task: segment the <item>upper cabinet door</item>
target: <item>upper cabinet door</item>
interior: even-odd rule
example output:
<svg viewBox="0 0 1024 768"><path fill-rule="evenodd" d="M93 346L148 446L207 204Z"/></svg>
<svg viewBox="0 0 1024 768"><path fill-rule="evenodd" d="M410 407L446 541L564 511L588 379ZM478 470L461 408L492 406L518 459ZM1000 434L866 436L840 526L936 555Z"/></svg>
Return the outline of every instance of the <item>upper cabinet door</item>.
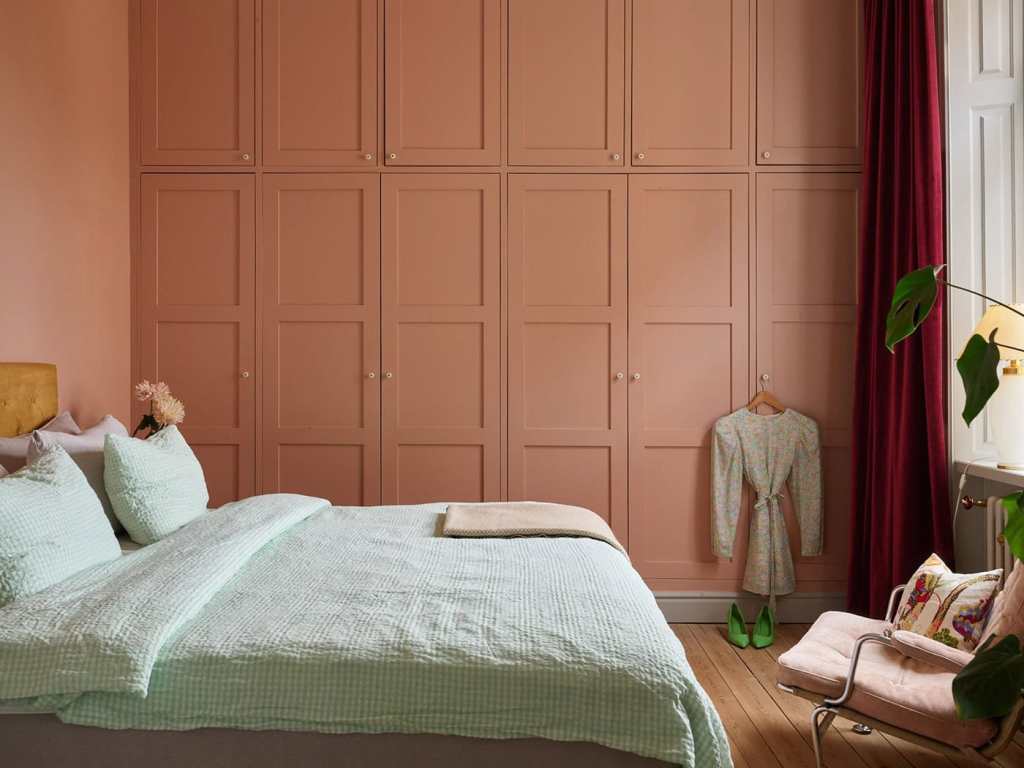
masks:
<svg viewBox="0 0 1024 768"><path fill-rule="evenodd" d="M377 110L377 0L317 0L299 3L289 0L263 0L263 159L267 165L335 165L374 166L376 158Z"/></svg>
<svg viewBox="0 0 1024 768"><path fill-rule="evenodd" d="M859 164L862 160L862 124L861 101L862 63L861 4L852 0L758 0L757 17L758 58L757 71L757 163L762 164Z"/></svg>
<svg viewBox="0 0 1024 768"><path fill-rule="evenodd" d="M142 125L142 163L152 165L233 165L250 166L254 165L255 0L141 0L141 55L140 114Z"/></svg>
<svg viewBox="0 0 1024 768"><path fill-rule="evenodd" d="M509 7L509 114L508 141L509 163L516 165L560 165L619 166L623 165L624 97L624 0L563 0L555 4L545 0L511 0Z"/></svg>
<svg viewBox="0 0 1024 768"><path fill-rule="evenodd" d="M633 165L739 165L747 163L749 138L750 5L747 0L634 0L633 55Z"/></svg>
<svg viewBox="0 0 1024 768"><path fill-rule="evenodd" d="M495 165L499 163L500 18L501 0L388 0L386 7L386 162L390 165Z"/></svg>

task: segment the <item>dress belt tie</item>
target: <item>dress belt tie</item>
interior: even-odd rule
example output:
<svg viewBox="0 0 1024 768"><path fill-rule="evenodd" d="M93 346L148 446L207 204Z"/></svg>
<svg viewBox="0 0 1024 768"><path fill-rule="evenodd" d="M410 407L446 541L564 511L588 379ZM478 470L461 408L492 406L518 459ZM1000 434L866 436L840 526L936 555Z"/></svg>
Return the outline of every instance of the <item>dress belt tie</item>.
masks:
<svg viewBox="0 0 1024 768"><path fill-rule="evenodd" d="M770 553L768 562L769 576L769 608L774 617L776 606L775 583L775 549L773 520L769 519L768 526ZM753 507L759 510L770 509L773 501L777 504L784 495L781 491L764 494L758 493Z"/></svg>
<svg viewBox="0 0 1024 768"><path fill-rule="evenodd" d="M762 508L768 505L772 500L779 501L784 495L780 490L779 492L764 494L758 494L754 505L755 508Z"/></svg>

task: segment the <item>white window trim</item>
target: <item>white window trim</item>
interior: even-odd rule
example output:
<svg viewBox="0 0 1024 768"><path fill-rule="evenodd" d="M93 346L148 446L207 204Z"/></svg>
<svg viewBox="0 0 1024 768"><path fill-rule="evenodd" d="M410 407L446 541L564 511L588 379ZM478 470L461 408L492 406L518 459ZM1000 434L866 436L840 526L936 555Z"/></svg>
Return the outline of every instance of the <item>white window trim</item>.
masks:
<svg viewBox="0 0 1024 768"><path fill-rule="evenodd" d="M1024 0L946 0L944 21L946 98L947 280L1005 301L1024 301ZM969 461L994 455L985 414L968 429L961 416L965 396L955 365L963 345L986 308L983 299L953 290L946 305L949 341L949 447L952 460Z"/></svg>

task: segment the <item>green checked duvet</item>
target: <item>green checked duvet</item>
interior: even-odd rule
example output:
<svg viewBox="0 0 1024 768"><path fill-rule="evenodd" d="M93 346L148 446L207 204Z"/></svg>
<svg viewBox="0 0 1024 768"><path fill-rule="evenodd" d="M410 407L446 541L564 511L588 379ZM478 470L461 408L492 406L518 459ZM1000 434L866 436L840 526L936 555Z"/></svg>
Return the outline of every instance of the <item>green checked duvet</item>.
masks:
<svg viewBox="0 0 1024 768"><path fill-rule="evenodd" d="M54 711L64 722L97 727L181 730L208 727L374 733L434 733L486 738L539 737L564 741L586 741L687 766L730 766L724 728L649 591L621 553L601 541L568 538L448 539L436 535L445 505L367 508L330 507L323 499L273 494L226 505L149 547L84 572L45 591L0 608L0 699L24 708Z"/></svg>

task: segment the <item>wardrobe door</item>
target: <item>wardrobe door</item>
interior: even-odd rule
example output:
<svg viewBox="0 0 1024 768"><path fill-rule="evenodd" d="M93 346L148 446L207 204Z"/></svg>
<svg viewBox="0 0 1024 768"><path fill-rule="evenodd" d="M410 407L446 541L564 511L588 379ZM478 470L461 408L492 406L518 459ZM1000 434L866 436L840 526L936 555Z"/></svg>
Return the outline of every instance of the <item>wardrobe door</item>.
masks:
<svg viewBox="0 0 1024 768"><path fill-rule="evenodd" d="M842 592L845 586L850 492L851 427L854 377L856 290L856 257L858 246L858 174L760 174L757 178L757 376L768 376L766 383L786 405L817 420L821 434L824 499L824 551L822 557L797 560L796 571L801 591ZM790 524L794 555L800 553L788 497L782 500Z"/></svg>
<svg viewBox="0 0 1024 768"><path fill-rule="evenodd" d="M263 0L263 158L265 165L324 166L375 166L377 131L377 0L316 0L296 3L292 0Z"/></svg>
<svg viewBox="0 0 1024 768"><path fill-rule="evenodd" d="M633 0L633 165L745 165L748 157L749 129L750 3L746 0Z"/></svg>
<svg viewBox="0 0 1024 768"><path fill-rule="evenodd" d="M509 0L508 144L509 162L515 165L566 165L619 166L623 165L624 98L625 0L564 0L555 4L545 0Z"/></svg>
<svg viewBox="0 0 1024 768"><path fill-rule="evenodd" d="M324 497L339 505L372 505L380 502L379 273L379 176L359 174L267 174L263 176L262 277L263 370L262 483L263 492L291 492Z"/></svg>
<svg viewBox="0 0 1024 768"><path fill-rule="evenodd" d="M861 108L863 52L861 3L854 0L757 0L757 163L762 164L859 164L862 160L862 117Z"/></svg>
<svg viewBox="0 0 1024 768"><path fill-rule="evenodd" d="M629 200L629 420L630 556L635 566L653 588L673 590L735 590L738 586L743 561L717 561L711 550L710 436L715 420L746 404L748 388L748 178L746 174L630 176Z"/></svg>
<svg viewBox="0 0 1024 768"><path fill-rule="evenodd" d="M500 315L499 176L490 174L432 175L390 174L382 177L382 464L384 504L407 504L440 501L479 501L500 499Z"/></svg>
<svg viewBox="0 0 1024 768"><path fill-rule="evenodd" d="M233 165L250 166L254 165L255 0L141 0L141 67L140 78L141 160L146 165Z"/></svg>
<svg viewBox="0 0 1024 768"><path fill-rule="evenodd" d="M499 103L501 56L501 0L386 0L386 75L385 98L386 162L390 165L497 165L499 161Z"/></svg>
<svg viewBox="0 0 1024 768"><path fill-rule="evenodd" d="M140 378L167 382L173 393L183 401L187 412L181 430L203 466L212 508L254 493L255 450L254 342L255 200L254 179L246 174L143 174L140 216L141 243L136 263L135 308ZM134 402L136 422L145 406Z"/></svg>
<svg viewBox="0 0 1024 768"><path fill-rule="evenodd" d="M509 379L508 498L560 502L589 508L605 518L623 543L627 544L626 444L626 177L619 175L509 175L508 264Z"/></svg>

